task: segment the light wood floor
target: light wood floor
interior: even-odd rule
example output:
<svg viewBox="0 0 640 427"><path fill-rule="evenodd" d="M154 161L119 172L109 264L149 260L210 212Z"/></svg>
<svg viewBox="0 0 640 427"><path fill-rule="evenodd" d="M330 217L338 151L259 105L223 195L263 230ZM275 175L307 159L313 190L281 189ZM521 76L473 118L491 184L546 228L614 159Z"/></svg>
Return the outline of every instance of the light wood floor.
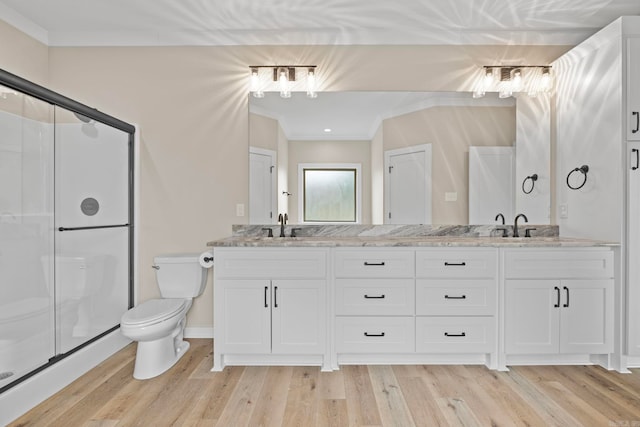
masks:
<svg viewBox="0 0 640 427"><path fill-rule="evenodd" d="M191 348L179 363L166 373L152 380L140 381L132 379L135 345L130 345L16 421L11 426L238 426L577 426L640 427L640 371L636 370L631 374L620 374L591 366L553 367L513 367L510 372L495 372L479 366L344 366L337 372L323 373L316 367L229 367L220 373L211 373L211 340L193 338Z"/></svg>

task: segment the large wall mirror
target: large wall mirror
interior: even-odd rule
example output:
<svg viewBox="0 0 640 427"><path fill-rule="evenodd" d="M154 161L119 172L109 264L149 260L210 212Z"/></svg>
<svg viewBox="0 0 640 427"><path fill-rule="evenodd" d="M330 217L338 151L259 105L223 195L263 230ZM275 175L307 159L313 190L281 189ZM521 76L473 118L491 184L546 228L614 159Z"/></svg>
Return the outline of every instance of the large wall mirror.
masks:
<svg viewBox="0 0 640 427"><path fill-rule="evenodd" d="M469 92L364 92L323 92L316 98L308 98L305 93L293 93L291 98L281 98L278 93L266 93L263 98L249 97L250 194L249 219L250 224L276 223L279 213L288 213L289 223L305 223L305 204L305 175L310 172L300 165L311 165L319 171L351 170L358 164L359 186L341 185L328 178L321 208L330 210L341 201L357 199L357 224L495 224L497 214L501 212L509 223L517 213L526 213L530 223L548 224L550 220L550 128L548 96L529 97L525 93L516 97L500 98L494 93L475 100Z"/></svg>

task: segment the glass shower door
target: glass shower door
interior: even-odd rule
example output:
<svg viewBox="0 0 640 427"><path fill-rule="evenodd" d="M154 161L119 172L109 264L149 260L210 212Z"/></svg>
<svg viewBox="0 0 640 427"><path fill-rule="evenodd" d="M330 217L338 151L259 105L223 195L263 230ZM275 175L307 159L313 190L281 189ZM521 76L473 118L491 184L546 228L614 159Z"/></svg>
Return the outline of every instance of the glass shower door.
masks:
<svg viewBox="0 0 640 427"><path fill-rule="evenodd" d="M64 353L120 324L121 315L129 308L129 225L130 221L129 166L129 134L56 106L56 147L55 174L56 178L55 207L56 252L55 259L56 281L56 329L58 341L57 353Z"/></svg>
<svg viewBox="0 0 640 427"><path fill-rule="evenodd" d="M47 363L54 354L54 299L53 264L49 262L54 250L53 221L53 189L54 185L53 164L53 105L0 86L0 389L25 374Z"/></svg>

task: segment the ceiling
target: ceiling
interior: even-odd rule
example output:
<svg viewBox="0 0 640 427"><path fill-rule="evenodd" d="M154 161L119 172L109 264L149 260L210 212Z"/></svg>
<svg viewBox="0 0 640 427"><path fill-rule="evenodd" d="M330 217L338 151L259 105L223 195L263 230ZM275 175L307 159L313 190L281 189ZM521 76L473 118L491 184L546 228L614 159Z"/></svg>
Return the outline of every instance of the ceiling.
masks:
<svg viewBox="0 0 640 427"><path fill-rule="evenodd" d="M211 45L404 44L542 44L575 45L621 15L640 15L640 0L405 0L383 1L359 0L0 0L0 18L49 46Z"/></svg>

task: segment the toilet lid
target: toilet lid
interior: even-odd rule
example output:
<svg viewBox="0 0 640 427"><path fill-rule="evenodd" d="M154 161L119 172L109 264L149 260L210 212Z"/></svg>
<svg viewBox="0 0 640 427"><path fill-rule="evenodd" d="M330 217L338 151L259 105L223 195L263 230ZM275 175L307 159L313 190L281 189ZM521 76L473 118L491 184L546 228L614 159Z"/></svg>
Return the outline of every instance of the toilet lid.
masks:
<svg viewBox="0 0 640 427"><path fill-rule="evenodd" d="M176 298L178 299L153 299L146 301L139 305L127 311L123 316L121 320L121 324L136 325L159 322L173 316L184 308L188 300Z"/></svg>

